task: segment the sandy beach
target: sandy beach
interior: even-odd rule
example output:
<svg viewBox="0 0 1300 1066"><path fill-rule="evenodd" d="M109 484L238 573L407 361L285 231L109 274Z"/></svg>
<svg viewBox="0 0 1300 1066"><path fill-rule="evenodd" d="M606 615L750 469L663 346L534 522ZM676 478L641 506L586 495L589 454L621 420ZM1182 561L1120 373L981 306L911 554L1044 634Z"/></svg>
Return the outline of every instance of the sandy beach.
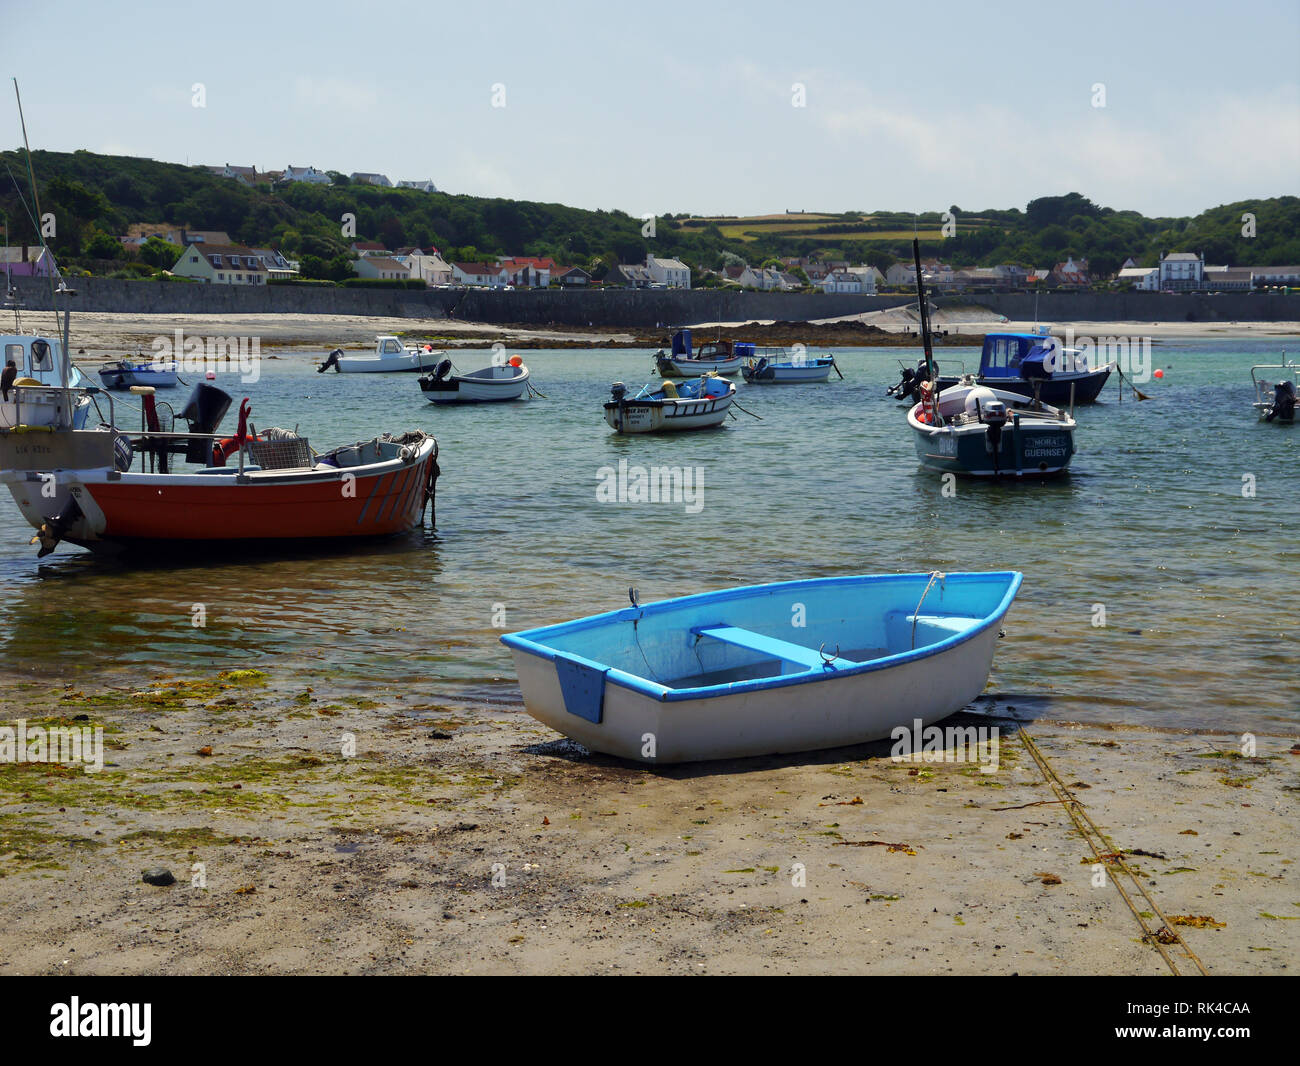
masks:
<svg viewBox="0 0 1300 1066"><path fill-rule="evenodd" d="M339 315L271 314L249 315L142 315L86 311L74 317L72 343L74 357L88 364L141 353L149 357L155 337L172 338L178 328L188 336L257 337L264 357L307 356L318 359L337 346L350 351L373 351L376 334L392 333L412 342L429 341L442 348L488 348L499 342L513 349L588 347L593 348L658 347L663 343L666 330L543 328L475 323L451 319L379 318ZM901 308L804 324L763 321L695 324L696 329L720 329L720 335L751 339L761 344L786 344L802 341L819 348L919 344L915 315ZM1199 337L1250 338L1300 335L1300 322L1186 323L1079 322L1051 324L1058 335L1071 328L1077 337L1149 336L1154 340ZM990 312L938 311L934 328L947 334L945 344L979 344L987 331L1030 331L1034 323L1006 321ZM49 331L56 329L49 313L28 313L24 317L25 328Z"/></svg>
<svg viewBox="0 0 1300 1066"><path fill-rule="evenodd" d="M1098 865L1016 731L1021 725L1210 974L1286 974L1300 949L1300 893L1292 857L1300 825L1300 750L1289 737L1258 736L1255 758L1240 756L1241 737L1023 721L1023 709L983 701L1003 735L995 774L971 764L894 762L888 743L807 755L650 769L584 753L511 706L452 716L436 706L411 706L398 689L376 686L370 699L278 690L264 674L243 672L203 678L159 677L139 690L46 689L32 681L7 686L0 721L103 727L108 748L101 772L31 763L0 764L0 902L9 918L0 934L0 973L763 973L1162 974L1169 968L1111 881L1098 885ZM141 870L163 866L177 878L168 888L142 883Z"/></svg>

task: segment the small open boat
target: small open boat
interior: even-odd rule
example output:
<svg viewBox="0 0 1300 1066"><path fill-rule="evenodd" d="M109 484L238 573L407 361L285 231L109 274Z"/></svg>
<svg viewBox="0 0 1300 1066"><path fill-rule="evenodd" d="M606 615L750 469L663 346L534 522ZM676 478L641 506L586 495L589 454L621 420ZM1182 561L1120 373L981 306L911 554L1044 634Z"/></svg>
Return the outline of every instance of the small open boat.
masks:
<svg viewBox="0 0 1300 1066"><path fill-rule="evenodd" d="M843 378L833 356L782 358L768 354L762 354L750 359L742 366L742 375L748 384L799 384L827 382L832 369Z"/></svg>
<svg viewBox="0 0 1300 1066"><path fill-rule="evenodd" d="M1251 367L1251 375L1256 397L1253 407L1257 412L1260 420L1290 425L1295 423L1297 399L1300 394L1300 365L1287 359L1284 351L1281 364L1258 365ZM1262 377L1256 372L1267 372L1268 378Z"/></svg>
<svg viewBox="0 0 1300 1066"><path fill-rule="evenodd" d="M445 351L433 349L432 345L406 346L394 335L378 335L376 341L375 354L368 356L346 356L340 348L334 349L317 369L320 374L332 367L338 372L351 373L423 372L431 369L446 355Z"/></svg>
<svg viewBox="0 0 1300 1066"><path fill-rule="evenodd" d="M643 762L668 763L814 750L883 739L899 725L936 722L968 705L985 688L1002 620L1022 583L1019 572L875 575L817 579L737 588L640 605L605 614L503 636L500 640L511 650L528 712L536 719L596 751Z"/></svg>
<svg viewBox="0 0 1300 1066"><path fill-rule="evenodd" d="M653 433L701 429L715 427L724 421L735 398L736 385L713 374L708 374L699 378L679 384L667 380L655 391L647 384L635 397L627 398L625 385L618 381L611 386L611 400L604 404L605 420L620 434Z"/></svg>
<svg viewBox="0 0 1300 1066"><path fill-rule="evenodd" d="M147 386L155 388L169 388L176 387L178 383L178 367L174 361L132 363L124 360L107 363L97 371L105 389L124 390L137 386Z"/></svg>
<svg viewBox="0 0 1300 1066"><path fill-rule="evenodd" d="M451 374L452 364L448 358L439 362L433 373L420 378L420 387L429 401L438 405L510 401L524 397L529 388L529 371L517 354L507 364L494 364L466 374Z"/></svg>
<svg viewBox="0 0 1300 1066"><path fill-rule="evenodd" d="M721 339L701 344L698 350L693 350L691 330L683 329L674 333L671 343L671 355L666 355L661 349L655 356L656 369L662 378L689 377L710 372L726 376L732 376L739 372L745 360L754 356L755 345L748 342L733 342Z"/></svg>

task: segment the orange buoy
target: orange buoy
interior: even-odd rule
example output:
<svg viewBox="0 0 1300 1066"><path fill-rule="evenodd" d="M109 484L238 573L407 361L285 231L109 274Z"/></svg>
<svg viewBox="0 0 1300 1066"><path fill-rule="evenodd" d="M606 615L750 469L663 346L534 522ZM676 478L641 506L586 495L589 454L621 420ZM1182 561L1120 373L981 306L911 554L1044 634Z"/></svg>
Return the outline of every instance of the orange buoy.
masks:
<svg viewBox="0 0 1300 1066"><path fill-rule="evenodd" d="M520 367L523 362L522 358L518 355L515 355L510 358L509 363L512 367Z"/></svg>
<svg viewBox="0 0 1300 1066"><path fill-rule="evenodd" d="M1154 372L1154 377L1157 379L1162 379L1164 375L1162 369L1157 368Z"/></svg>

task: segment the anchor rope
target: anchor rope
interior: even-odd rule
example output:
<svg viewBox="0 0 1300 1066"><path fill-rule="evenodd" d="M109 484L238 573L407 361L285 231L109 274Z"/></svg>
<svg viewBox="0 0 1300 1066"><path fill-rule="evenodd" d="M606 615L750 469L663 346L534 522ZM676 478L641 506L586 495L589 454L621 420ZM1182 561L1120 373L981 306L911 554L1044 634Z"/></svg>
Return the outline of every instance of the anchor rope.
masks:
<svg viewBox="0 0 1300 1066"><path fill-rule="evenodd" d="M1142 929L1144 941L1154 945L1174 976L1186 976L1165 948L1166 943L1177 944L1184 956L1203 977L1210 973L1161 910L1134 872L1124 861L1121 853L1091 819L1082 805L1065 785L1022 725L1018 731L1035 762L1071 819L1079 833L1089 845L1098 864L1104 867L1117 866L1128 878L1161 924L1157 929L1151 929L1118 876L1109 877Z"/></svg>

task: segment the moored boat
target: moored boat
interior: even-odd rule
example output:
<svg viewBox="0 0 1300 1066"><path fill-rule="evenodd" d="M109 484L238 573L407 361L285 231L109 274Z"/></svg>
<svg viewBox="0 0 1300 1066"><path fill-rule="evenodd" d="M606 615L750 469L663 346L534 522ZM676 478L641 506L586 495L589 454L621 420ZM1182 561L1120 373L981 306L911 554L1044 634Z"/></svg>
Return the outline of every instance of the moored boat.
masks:
<svg viewBox="0 0 1300 1066"><path fill-rule="evenodd" d="M692 335L690 329L681 329L674 333L671 342L671 354L666 355L661 349L655 356L656 369L661 377L690 377L709 372L731 377L739 372L746 359L753 358L755 347L751 342L733 342L721 339L701 344L697 350L692 347Z"/></svg>
<svg viewBox="0 0 1300 1066"><path fill-rule="evenodd" d="M907 415L919 461L927 469L973 477L1000 478L1038 477L1059 474L1067 469L1074 453L1073 433L1077 423L1066 412L1015 393L972 385L959 385L942 391L936 404L929 399L929 383L923 387L923 398Z"/></svg>
<svg viewBox="0 0 1300 1066"><path fill-rule="evenodd" d="M973 384L1033 397L1054 405L1087 404L1097 400L1116 364L1109 362L1099 367L1092 367L1086 354L1081 350L1066 347L1043 326L1038 333L989 333L984 340L979 371L974 377ZM940 391L962 382L963 378L939 376L937 380Z"/></svg>
<svg viewBox="0 0 1300 1066"><path fill-rule="evenodd" d="M963 383L941 391L933 350L918 239L914 238L913 247L924 362L918 386L921 399L909 410L907 418L918 458L923 466L946 474L994 478L1047 476L1065 471L1074 453L1073 433L1076 425L1072 415L1043 403L1035 393L1032 397L976 384L967 377Z"/></svg>
<svg viewBox="0 0 1300 1066"><path fill-rule="evenodd" d="M452 374L452 365L449 359L441 360L432 374L420 378L420 386L426 398L432 403L440 405L511 401L524 397L529 390L529 371L517 354L504 364L493 364L481 369L464 374Z"/></svg>
<svg viewBox="0 0 1300 1066"><path fill-rule="evenodd" d="M783 353L757 354L746 361L742 368L742 374L746 382L752 384L802 384L827 382L832 368L843 379L833 356L822 356L810 357L799 355L789 358L782 358Z"/></svg>
<svg viewBox="0 0 1300 1066"><path fill-rule="evenodd" d="M118 390L130 389L135 386L147 386L155 388L169 388L176 387L178 383L178 365L174 362L140 362L134 363L124 360L107 363L97 371L105 389Z"/></svg>
<svg viewBox="0 0 1300 1066"><path fill-rule="evenodd" d="M628 399L625 385L618 381L611 386L611 399L604 404L605 420L620 434L634 434L691 430L715 427L724 421L735 398L736 386L714 374L708 374L680 384L665 380L659 388L652 390L648 384L634 397Z"/></svg>
<svg viewBox="0 0 1300 1066"><path fill-rule="evenodd" d="M985 688L1002 620L1022 583L1019 572L869 575L797 581L722 590L632 607L501 637L512 653L527 711L539 721L596 751L643 762L670 763L815 750L883 739L900 725L935 722L967 706Z"/></svg>
<svg viewBox="0 0 1300 1066"><path fill-rule="evenodd" d="M1300 394L1300 365L1287 359L1284 351L1281 364L1261 365L1251 367L1251 376L1256 398L1252 405L1261 421L1290 425L1295 423L1297 399ZM1257 372L1268 372L1268 379L1261 377Z"/></svg>
<svg viewBox="0 0 1300 1066"><path fill-rule="evenodd" d="M434 349L430 344L405 346L395 335L379 335L376 339L374 355L362 356L347 356L338 348L334 349L317 369L321 374L332 367L338 372L355 373L423 372L432 368L446 355L445 351Z"/></svg>
<svg viewBox="0 0 1300 1066"><path fill-rule="evenodd" d="M163 430L150 388L136 387L148 421L140 433L123 433L112 424L112 401L106 392L110 422L95 430L75 430L65 423L50 425L36 438L24 427L0 429L0 482L7 486L25 519L36 529L42 557L64 540L90 549L165 548L183 544L294 543L388 535L412 528L433 500L438 473L436 440L420 431L379 437L319 454L297 433L274 429L259 435L249 424L248 400L241 405L239 430L225 439L214 430L230 400L219 390L200 383L189 408L207 432ZM187 469L171 469L179 454L194 466ZM213 404L214 393L225 401Z"/></svg>

